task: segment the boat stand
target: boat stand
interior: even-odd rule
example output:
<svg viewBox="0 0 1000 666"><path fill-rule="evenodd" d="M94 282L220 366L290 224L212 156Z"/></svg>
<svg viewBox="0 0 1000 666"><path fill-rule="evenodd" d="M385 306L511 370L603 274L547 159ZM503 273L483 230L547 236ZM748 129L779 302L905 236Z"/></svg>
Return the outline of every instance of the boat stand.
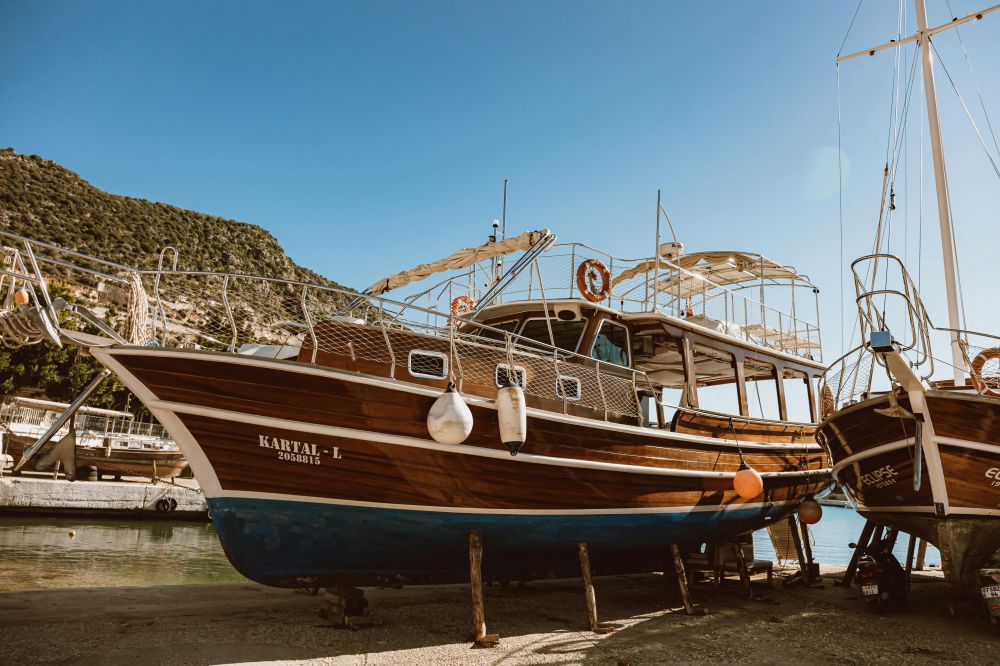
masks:
<svg viewBox="0 0 1000 666"><path fill-rule="evenodd" d="M365 614L368 602L362 589L344 586L342 587L327 587L323 596L324 604L320 610L320 615L328 621L333 627L351 629L359 627L357 621L351 618Z"/></svg>
<svg viewBox="0 0 1000 666"><path fill-rule="evenodd" d="M834 583L838 586L845 587L850 586L856 573L858 560L870 542L877 526L871 519L867 520L857 541L854 547L854 551L847 567L841 580ZM878 531L881 532L881 527Z"/></svg>
<svg viewBox="0 0 1000 666"><path fill-rule="evenodd" d="M588 619L590 631L599 634L606 634L611 633L616 629L608 626L601 626L598 621L596 602L596 597L592 579L588 548L586 543L579 543L578 547Z"/></svg>
<svg viewBox="0 0 1000 666"><path fill-rule="evenodd" d="M693 603L689 588L685 565L678 544L671 544L671 549L674 568L686 614L691 615L704 615L707 611L702 607Z"/></svg>
<svg viewBox="0 0 1000 666"><path fill-rule="evenodd" d="M478 647L495 647L501 637L497 634L486 634L486 628L483 596L482 573L481 575L483 548L481 531L474 531L469 534L470 583L472 600L474 632L474 644Z"/></svg>
<svg viewBox="0 0 1000 666"><path fill-rule="evenodd" d="M807 587L824 587L819 575L819 567L813 560L809 536L808 525L797 520L796 515L792 514L787 517L789 530L799 564L799 571L782 582L782 587L787 588L801 584Z"/></svg>

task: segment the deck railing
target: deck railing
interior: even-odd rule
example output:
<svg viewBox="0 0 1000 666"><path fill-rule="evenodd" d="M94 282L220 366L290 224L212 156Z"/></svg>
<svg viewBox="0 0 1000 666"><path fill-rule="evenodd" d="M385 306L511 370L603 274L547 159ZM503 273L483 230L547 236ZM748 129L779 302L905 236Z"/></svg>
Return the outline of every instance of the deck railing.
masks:
<svg viewBox="0 0 1000 666"><path fill-rule="evenodd" d="M507 285L495 303L547 299L580 299L576 275L581 263L595 258L607 267L613 284L601 305L625 313L658 312L672 317L686 319L698 325L757 345L814 360L821 360L821 334L817 323L818 312L815 308L818 290L803 280L778 281L766 279L726 286L665 259L661 260L658 270L632 270L652 263L647 259L622 259L582 244L561 244L552 247L537 258L536 264L523 271ZM478 302L494 280L494 266L488 262L484 265L475 265L459 275L449 277L409 298L429 308L445 308L456 295L466 295ZM783 302L781 308L768 304L767 300L778 298ZM662 285L676 285L673 290Z"/></svg>

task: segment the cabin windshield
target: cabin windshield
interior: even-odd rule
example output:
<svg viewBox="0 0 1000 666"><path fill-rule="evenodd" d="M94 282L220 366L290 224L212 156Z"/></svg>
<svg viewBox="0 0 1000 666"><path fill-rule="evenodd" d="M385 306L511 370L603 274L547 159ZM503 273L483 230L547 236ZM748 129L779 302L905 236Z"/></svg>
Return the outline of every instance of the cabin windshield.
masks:
<svg viewBox="0 0 1000 666"><path fill-rule="evenodd" d="M591 353L593 359L605 361L630 368L628 332L626 327L609 320L604 320L594 342Z"/></svg>
<svg viewBox="0 0 1000 666"><path fill-rule="evenodd" d="M549 326L550 324L555 347L568 352L576 352L586 325L586 319L567 321L554 318L550 318L547 325L545 318L533 318L526 321L519 335L523 338L541 343L546 346L550 345Z"/></svg>

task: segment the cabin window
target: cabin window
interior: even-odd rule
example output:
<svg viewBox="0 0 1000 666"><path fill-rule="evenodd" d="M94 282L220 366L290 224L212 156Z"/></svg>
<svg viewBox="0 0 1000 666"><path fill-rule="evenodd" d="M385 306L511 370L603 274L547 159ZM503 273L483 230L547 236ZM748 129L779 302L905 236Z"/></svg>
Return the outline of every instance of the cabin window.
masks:
<svg viewBox="0 0 1000 666"><path fill-rule="evenodd" d="M777 388L775 365L749 357L744 360L748 404L750 416L772 420L780 420L780 415Z"/></svg>
<svg viewBox="0 0 1000 666"><path fill-rule="evenodd" d="M479 330L479 337L488 339L501 340L505 338L502 332L506 333L513 333L516 329L519 321L515 319L496 323L488 324L491 328L489 329L483 328Z"/></svg>
<svg viewBox="0 0 1000 666"><path fill-rule="evenodd" d="M701 410L734 415L740 415L739 398L735 374L733 354L702 345L693 346L693 354L697 386L698 405Z"/></svg>
<svg viewBox="0 0 1000 666"><path fill-rule="evenodd" d="M579 378L563 375L558 375L556 383L556 392L558 397L568 400L580 400L582 396L582 391L581 382Z"/></svg>
<svg viewBox="0 0 1000 666"><path fill-rule="evenodd" d="M805 372L787 369L784 372L783 382L788 420L793 422L812 423L813 417L810 409L808 384L810 380Z"/></svg>
<svg viewBox="0 0 1000 666"><path fill-rule="evenodd" d="M591 357L597 360L604 361L630 368L628 331L626 327L606 319L601 323L601 327L596 337L591 352Z"/></svg>
<svg viewBox="0 0 1000 666"><path fill-rule="evenodd" d="M569 352L576 352L581 337L586 326L586 319L566 321L551 317L552 337L556 348ZM546 346L551 345L549 331L545 318L533 318L526 321L519 335L527 339L520 342L530 344L529 341L537 341Z"/></svg>
<svg viewBox="0 0 1000 666"><path fill-rule="evenodd" d="M508 383L508 378L513 378L515 384L519 385L522 389L526 388L526 372L523 366L511 366L504 364L496 366L495 375L495 383L498 388L504 386Z"/></svg>
<svg viewBox="0 0 1000 666"><path fill-rule="evenodd" d="M448 358L444 353L416 349L409 351L408 360L408 370L411 375L415 377L434 379L444 379L448 374Z"/></svg>

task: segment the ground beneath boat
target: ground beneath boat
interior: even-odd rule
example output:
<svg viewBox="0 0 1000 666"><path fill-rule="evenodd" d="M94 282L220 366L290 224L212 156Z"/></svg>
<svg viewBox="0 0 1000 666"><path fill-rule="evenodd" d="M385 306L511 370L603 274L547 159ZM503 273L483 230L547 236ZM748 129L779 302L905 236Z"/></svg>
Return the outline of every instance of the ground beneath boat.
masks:
<svg viewBox="0 0 1000 666"><path fill-rule="evenodd" d="M502 634L497 648L471 648L471 616L468 586L413 587L401 589L365 589L371 607L361 621L374 624L352 631L331 628L317 615L323 598L251 584L53 590L0 593L0 654L4 663L115 664L211 664L277 661L316 664L466 664L535 663L628 665L674 663L865 663L996 662L999 626L946 614L944 584L930 576L916 580L908 611L878 617L865 610L855 588L847 589L832 586L839 568L824 568L824 589L756 587L763 600L749 602L733 583L719 588L701 584L692 589L696 601L710 611L702 617L684 615L673 580L656 575L595 578L600 618L619 630L603 637L585 630L584 600L579 580L540 581L521 586L486 588L487 630Z"/></svg>

